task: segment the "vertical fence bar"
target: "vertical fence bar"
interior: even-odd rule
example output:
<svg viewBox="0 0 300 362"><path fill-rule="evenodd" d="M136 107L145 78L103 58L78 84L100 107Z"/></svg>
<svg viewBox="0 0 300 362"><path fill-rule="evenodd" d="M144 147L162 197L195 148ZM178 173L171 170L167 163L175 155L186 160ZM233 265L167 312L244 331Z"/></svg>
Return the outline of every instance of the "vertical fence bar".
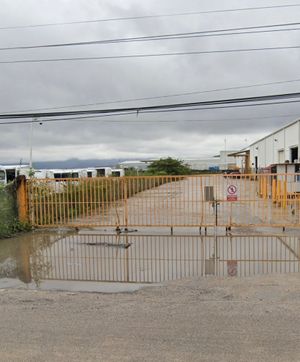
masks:
<svg viewBox="0 0 300 362"><path fill-rule="evenodd" d="M124 206L124 219L125 227L128 228L128 182L127 178L124 178L123 181L123 188Z"/></svg>

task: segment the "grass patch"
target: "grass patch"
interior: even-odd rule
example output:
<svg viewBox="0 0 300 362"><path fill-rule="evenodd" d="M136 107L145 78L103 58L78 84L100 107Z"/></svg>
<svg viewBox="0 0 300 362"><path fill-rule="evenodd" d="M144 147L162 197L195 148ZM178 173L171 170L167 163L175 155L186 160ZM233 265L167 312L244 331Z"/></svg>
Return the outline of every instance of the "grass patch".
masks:
<svg viewBox="0 0 300 362"><path fill-rule="evenodd" d="M23 223L19 222L18 218L17 209L16 196L16 192L14 182L6 186L1 185L0 188L0 239L10 237L16 233L31 229L30 225Z"/></svg>

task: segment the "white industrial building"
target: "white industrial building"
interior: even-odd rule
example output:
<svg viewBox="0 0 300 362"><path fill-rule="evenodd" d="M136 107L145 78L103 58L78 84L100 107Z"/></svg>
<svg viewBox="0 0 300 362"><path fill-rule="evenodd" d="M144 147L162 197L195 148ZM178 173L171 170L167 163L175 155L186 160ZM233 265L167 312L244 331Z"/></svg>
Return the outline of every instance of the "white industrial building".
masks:
<svg viewBox="0 0 300 362"><path fill-rule="evenodd" d="M203 158L183 159L182 161L194 170L204 171L209 170L226 170L231 169L233 170L237 168L237 159L229 155L235 151L220 151L220 154L213 157L207 158ZM125 161L120 163L120 167L123 169L134 169L138 171L142 171L146 170L149 165L154 161L159 159L151 159L153 160L135 161Z"/></svg>
<svg viewBox="0 0 300 362"><path fill-rule="evenodd" d="M250 160L250 166L254 172L258 172L266 168L271 168L271 165L282 164L295 164L299 163L300 131L300 119L285 126L250 145L248 150Z"/></svg>
<svg viewBox="0 0 300 362"><path fill-rule="evenodd" d="M220 151L220 154L210 158L187 159L183 160L188 166L194 170L204 171L205 170L222 170L235 169L237 166L235 157L229 155L233 153L235 151Z"/></svg>

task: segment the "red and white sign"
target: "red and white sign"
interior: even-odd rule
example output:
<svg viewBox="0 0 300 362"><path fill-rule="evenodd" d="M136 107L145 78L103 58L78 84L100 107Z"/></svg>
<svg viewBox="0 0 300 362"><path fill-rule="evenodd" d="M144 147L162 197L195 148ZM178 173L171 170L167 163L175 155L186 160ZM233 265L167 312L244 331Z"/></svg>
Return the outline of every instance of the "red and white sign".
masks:
<svg viewBox="0 0 300 362"><path fill-rule="evenodd" d="M237 191L237 186L233 185L229 185L227 188L227 201L237 201L238 199L238 194L237 196L238 189Z"/></svg>

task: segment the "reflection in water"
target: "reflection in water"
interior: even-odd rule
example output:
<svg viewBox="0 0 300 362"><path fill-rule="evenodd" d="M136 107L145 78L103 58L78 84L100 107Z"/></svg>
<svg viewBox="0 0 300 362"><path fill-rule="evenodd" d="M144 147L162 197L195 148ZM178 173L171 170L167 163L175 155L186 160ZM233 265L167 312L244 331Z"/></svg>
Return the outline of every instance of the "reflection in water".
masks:
<svg viewBox="0 0 300 362"><path fill-rule="evenodd" d="M33 281L38 285L39 285L41 275L48 272L51 267L51 264L43 259L43 250L49 247L62 237L66 237L68 233L39 232L37 233L28 233L15 238L0 240L0 278L17 278L27 285Z"/></svg>
<svg viewBox="0 0 300 362"><path fill-rule="evenodd" d="M31 283L33 280L38 287L43 280L132 282L137 283L151 283L190 277L211 275L224 276L247 276L257 274L299 272L300 242L299 237L283 236L220 236L216 239L212 236L186 236L113 234L97 235L38 233L17 239L4 241L0 245L0 278L18 278L25 283Z"/></svg>

